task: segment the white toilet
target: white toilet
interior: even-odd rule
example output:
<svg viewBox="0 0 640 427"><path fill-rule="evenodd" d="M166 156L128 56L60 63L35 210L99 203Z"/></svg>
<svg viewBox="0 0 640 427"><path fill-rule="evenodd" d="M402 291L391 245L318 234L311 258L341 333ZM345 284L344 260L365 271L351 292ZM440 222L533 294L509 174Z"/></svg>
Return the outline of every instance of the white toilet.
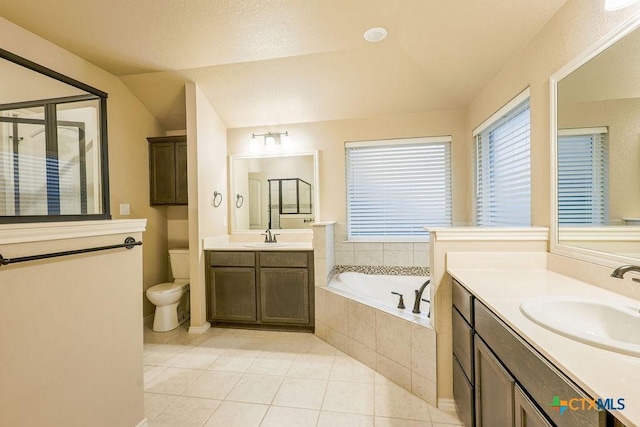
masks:
<svg viewBox="0 0 640 427"><path fill-rule="evenodd" d="M149 288L146 292L146 296L156 307L153 325L153 331L162 332L173 330L186 321L189 317L189 249L170 249L169 254L171 269L174 281L155 285Z"/></svg>

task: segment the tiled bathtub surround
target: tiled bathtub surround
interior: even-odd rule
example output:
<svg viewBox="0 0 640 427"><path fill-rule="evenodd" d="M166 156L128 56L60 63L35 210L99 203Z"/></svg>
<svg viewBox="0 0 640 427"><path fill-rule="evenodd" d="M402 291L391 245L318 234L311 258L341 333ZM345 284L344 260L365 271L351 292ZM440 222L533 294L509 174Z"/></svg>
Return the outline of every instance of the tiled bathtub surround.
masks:
<svg viewBox="0 0 640 427"><path fill-rule="evenodd" d="M436 334L424 318L420 318L405 310L374 308L324 287L316 287L316 335L330 344L373 369L400 386L433 405L437 405L436 384Z"/></svg>
<svg viewBox="0 0 640 427"><path fill-rule="evenodd" d="M321 222L313 224L313 237L315 284L317 286L325 286L331 279L333 270L335 265L334 252L334 226L335 222Z"/></svg>

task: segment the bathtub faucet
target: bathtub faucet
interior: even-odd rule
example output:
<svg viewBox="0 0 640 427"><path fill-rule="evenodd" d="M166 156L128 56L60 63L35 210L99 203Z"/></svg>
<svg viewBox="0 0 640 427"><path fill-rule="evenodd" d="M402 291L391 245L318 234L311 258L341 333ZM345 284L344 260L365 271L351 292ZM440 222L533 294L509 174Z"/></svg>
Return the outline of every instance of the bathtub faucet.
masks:
<svg viewBox="0 0 640 427"><path fill-rule="evenodd" d="M415 296L414 307L412 311L412 312L416 314L420 314L420 303L422 299L422 295L425 289L430 282L429 278L425 283L423 283L419 290L415 290Z"/></svg>

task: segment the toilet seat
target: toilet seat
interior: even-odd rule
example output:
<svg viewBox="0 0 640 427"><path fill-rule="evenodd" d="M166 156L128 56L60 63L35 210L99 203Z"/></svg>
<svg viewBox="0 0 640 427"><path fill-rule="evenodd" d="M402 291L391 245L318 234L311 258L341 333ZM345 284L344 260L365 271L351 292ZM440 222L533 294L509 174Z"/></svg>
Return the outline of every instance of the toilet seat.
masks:
<svg viewBox="0 0 640 427"><path fill-rule="evenodd" d="M175 282L168 282L155 285L149 288L147 291L156 294L167 294L181 291L184 289L189 287L189 281L177 281Z"/></svg>

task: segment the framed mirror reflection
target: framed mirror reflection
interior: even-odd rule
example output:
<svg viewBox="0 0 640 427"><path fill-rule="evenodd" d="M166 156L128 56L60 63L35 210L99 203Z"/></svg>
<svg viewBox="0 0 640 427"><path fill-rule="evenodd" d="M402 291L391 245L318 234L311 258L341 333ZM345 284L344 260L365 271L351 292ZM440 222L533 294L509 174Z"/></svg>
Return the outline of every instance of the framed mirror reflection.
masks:
<svg viewBox="0 0 640 427"><path fill-rule="evenodd" d="M552 251L591 260L606 259L631 262L640 260L640 31L640 17L634 17L596 45L555 74L551 79L552 101L552 131L553 211L552 223L556 237L552 245Z"/></svg>
<svg viewBox="0 0 640 427"><path fill-rule="evenodd" d="M272 229L291 230L309 229L319 214L318 187L318 152L258 155L231 155L229 169L231 193L235 201L243 201L231 205L232 231L243 231Z"/></svg>

